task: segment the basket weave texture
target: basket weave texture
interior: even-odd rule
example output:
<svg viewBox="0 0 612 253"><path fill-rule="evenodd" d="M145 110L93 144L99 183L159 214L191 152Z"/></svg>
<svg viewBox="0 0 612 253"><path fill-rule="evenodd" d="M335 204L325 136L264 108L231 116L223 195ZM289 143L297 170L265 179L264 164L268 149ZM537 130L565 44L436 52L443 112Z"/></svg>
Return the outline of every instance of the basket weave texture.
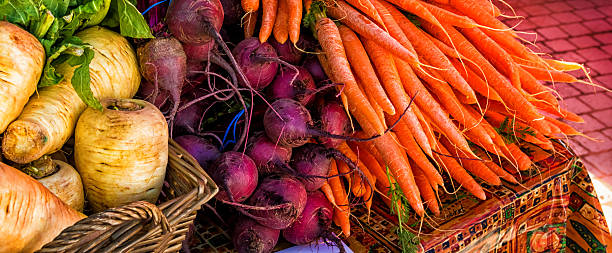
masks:
<svg viewBox="0 0 612 253"><path fill-rule="evenodd" d="M157 206L148 202L140 201L94 214L63 230L55 239L44 246L39 252L178 252L187 233L196 216L196 211L218 192L218 188L212 180L193 157L170 138L169 143L169 156L164 185L160 197L164 202Z"/></svg>

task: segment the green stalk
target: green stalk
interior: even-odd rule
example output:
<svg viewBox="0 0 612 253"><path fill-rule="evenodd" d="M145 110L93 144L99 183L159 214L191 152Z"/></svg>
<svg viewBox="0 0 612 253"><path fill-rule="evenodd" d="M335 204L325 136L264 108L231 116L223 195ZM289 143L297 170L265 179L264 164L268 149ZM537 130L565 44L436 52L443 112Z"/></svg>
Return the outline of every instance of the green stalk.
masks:
<svg viewBox="0 0 612 253"><path fill-rule="evenodd" d="M41 8L45 8L42 11L41 19L37 22L35 23L33 27L32 32L39 40L44 37L55 20L55 18L51 12L51 11L42 6Z"/></svg>

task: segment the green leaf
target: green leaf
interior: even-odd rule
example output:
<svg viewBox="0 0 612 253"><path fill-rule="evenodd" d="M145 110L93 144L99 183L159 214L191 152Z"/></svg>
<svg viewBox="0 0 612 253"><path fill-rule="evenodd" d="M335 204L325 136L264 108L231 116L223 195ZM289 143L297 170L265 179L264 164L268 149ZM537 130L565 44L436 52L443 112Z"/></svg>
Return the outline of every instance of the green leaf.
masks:
<svg viewBox="0 0 612 253"><path fill-rule="evenodd" d="M102 110L102 106L98 100L94 96L90 86L90 78L89 65L94 56L95 52L90 48L86 48L82 55L80 57L72 56L68 61L69 65L76 66L78 63L80 66L76 68L72 77L71 82L73 87L81 99L89 106L98 110Z"/></svg>
<svg viewBox="0 0 612 253"><path fill-rule="evenodd" d="M124 36L134 38L154 38L147 23L142 15L138 10L133 3L127 0L113 0L117 5L117 10L119 18L120 33Z"/></svg>
<svg viewBox="0 0 612 253"><path fill-rule="evenodd" d="M50 10L54 17L60 17L64 16L67 12L69 6L70 0L42 0L42 4L48 9Z"/></svg>
<svg viewBox="0 0 612 253"><path fill-rule="evenodd" d="M104 7L104 0L89 0L84 3L80 5L76 8L72 10L65 16L65 20L68 19L67 24L62 28L60 32L61 36L66 37L70 37L74 35L77 30L81 29L88 20L96 16L99 12L103 11Z"/></svg>
<svg viewBox="0 0 612 253"><path fill-rule="evenodd" d="M41 5L40 0L0 0L0 20L4 20L14 24L20 25L27 30L29 28L30 22L37 21L40 19L39 8Z"/></svg>
<svg viewBox="0 0 612 253"><path fill-rule="evenodd" d="M43 70L43 74L37 88L41 88L58 84L63 78L63 75L57 73L55 67L60 64L66 60L66 58L60 58L60 56L68 54L69 55L82 55L86 48L92 47L91 46L85 45L79 38L75 37L71 37L60 42L61 46L51 49L52 54L48 56Z"/></svg>

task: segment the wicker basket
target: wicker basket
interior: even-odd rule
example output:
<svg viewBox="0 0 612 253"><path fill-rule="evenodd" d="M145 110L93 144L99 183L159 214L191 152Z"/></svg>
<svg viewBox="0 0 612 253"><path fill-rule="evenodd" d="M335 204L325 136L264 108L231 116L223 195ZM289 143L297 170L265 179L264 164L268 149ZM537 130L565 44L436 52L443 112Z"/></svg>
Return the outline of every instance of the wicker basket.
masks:
<svg viewBox="0 0 612 253"><path fill-rule="evenodd" d="M207 175L194 158L190 155L175 142L169 139L169 156L165 182L160 199L166 201L158 206L143 201L135 202L125 206L110 209L90 216L65 229L55 239L44 246L39 252L176 252L180 250L182 243L189 228L196 216L196 211L217 193L218 189L211 178Z"/></svg>

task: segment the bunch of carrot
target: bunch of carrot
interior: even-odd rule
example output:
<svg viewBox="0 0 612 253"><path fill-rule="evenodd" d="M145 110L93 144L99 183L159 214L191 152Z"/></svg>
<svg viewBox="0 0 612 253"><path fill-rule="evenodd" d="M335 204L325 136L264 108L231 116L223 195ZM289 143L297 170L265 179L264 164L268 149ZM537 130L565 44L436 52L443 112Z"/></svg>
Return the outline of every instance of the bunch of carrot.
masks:
<svg viewBox="0 0 612 253"><path fill-rule="evenodd" d="M357 137L383 135L369 142L349 142L338 149L356 162L377 188L371 190L358 177L331 177L323 189L330 201L336 205L335 222L349 235L350 204L344 182L354 197L361 197L371 206L371 197L376 191L388 204L390 199L387 194L393 185L397 185L416 214L423 216L425 212L424 204L435 215L441 214L437 197L440 185L446 191L441 174L446 173L453 179L454 187L462 187L478 198L485 199L486 195L477 178L490 185L500 185L503 180L515 184L520 182L510 173L529 169L533 162L519 146L524 141L546 150L554 149L550 139L582 134L569 125L551 117L556 116L570 121L583 122L582 118L561 108L553 91L539 81L565 82L570 83L579 81L565 71L585 69L579 64L542 58L524 46L519 40L517 33L497 19L502 12L487 0L345 0L324 1L304 7L315 22L311 24L322 50L318 60L333 82L343 84L339 89L345 107L362 129L356 133ZM332 167L330 176L349 170L338 160ZM399 119L391 132L384 132Z"/></svg>
<svg viewBox="0 0 612 253"><path fill-rule="evenodd" d="M298 41L300 33L300 28L302 17L303 5L301 0L262 0L262 15L259 36L260 43L266 42L271 34L280 44L284 44L289 39L294 45ZM246 14L243 18L243 22L245 38L252 37L254 33L260 4L258 0L241 0L241 5Z"/></svg>

